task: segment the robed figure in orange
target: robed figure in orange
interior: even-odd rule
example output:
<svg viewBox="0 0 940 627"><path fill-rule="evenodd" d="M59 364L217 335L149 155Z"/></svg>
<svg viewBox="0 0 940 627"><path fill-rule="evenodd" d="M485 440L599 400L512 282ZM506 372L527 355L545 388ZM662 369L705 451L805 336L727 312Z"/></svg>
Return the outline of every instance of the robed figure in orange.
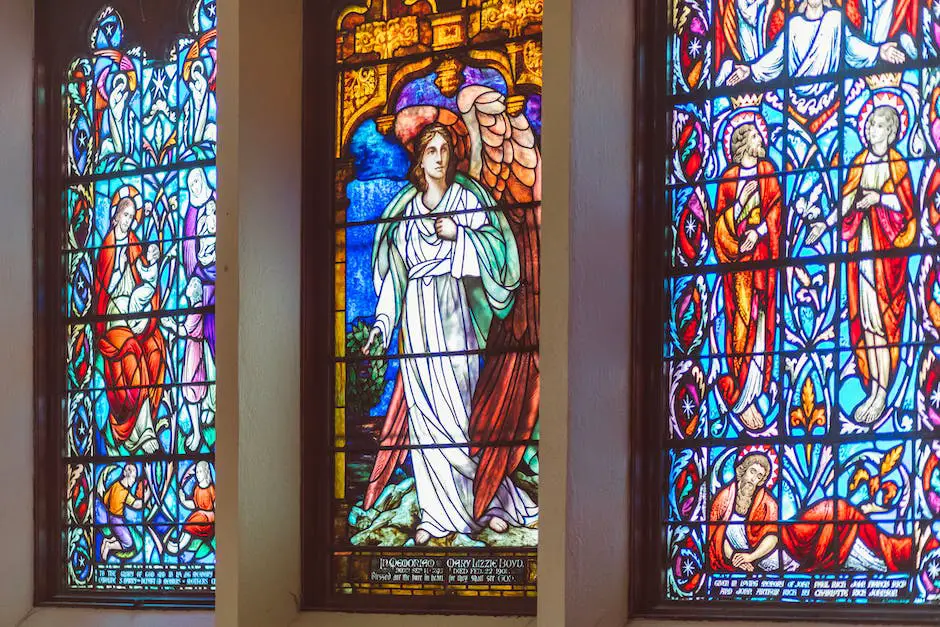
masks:
<svg viewBox="0 0 940 627"><path fill-rule="evenodd" d="M843 197L842 237L847 243L847 250L850 255L889 251L910 246L915 239L914 192L907 164L893 146L899 136L902 119L893 106L881 105L874 108L864 124L864 139L868 146L854 161L842 191ZM854 420L861 424L870 424L880 419L885 409L888 390L897 372L900 353L901 329L907 307L907 257L894 256L848 261L846 273L850 338L855 351L858 373L870 395L854 412Z"/></svg>
<svg viewBox="0 0 940 627"><path fill-rule="evenodd" d="M747 264L726 274L722 279L725 315L725 348L729 372L718 380L718 387L723 399L732 414L737 415L748 429L758 430L764 427L764 420L754 403L762 393L768 391L772 376L771 360L764 354L774 349L776 310L776 270L767 268L752 269L746 265L774 260L779 257L780 223L782 196L774 165L767 159L764 139L755 122L744 122L731 133L730 159L734 164L724 172L717 196L714 239L716 255L722 264Z"/></svg>
<svg viewBox="0 0 940 627"><path fill-rule="evenodd" d="M126 185L114 196L112 228L105 237L97 259L95 271L94 310L96 315L105 317L94 324L97 348L104 360L104 377L109 407L109 422L115 446L123 445L130 451L156 452L158 444L153 421L160 406L166 368L165 341L159 326L159 319L145 314L160 309L157 285L159 250L153 243L145 251L132 229L142 213L141 197L136 189Z"/></svg>
<svg viewBox="0 0 940 627"><path fill-rule="evenodd" d="M210 465L205 461L198 461L192 470L185 472L184 483L191 476L190 472L194 473L195 479L191 498L186 495L181 488L179 495L181 506L193 511L188 516L183 524L179 538L175 540L166 540L166 551L170 554L177 554L188 547L194 537L206 542L211 542L215 535L215 510L216 492Z"/></svg>

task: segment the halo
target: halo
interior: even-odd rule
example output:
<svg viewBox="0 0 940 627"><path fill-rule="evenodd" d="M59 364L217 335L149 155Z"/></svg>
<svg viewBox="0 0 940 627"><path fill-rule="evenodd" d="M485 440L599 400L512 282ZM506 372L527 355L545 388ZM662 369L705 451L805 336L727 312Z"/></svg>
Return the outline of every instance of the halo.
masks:
<svg viewBox="0 0 940 627"><path fill-rule="evenodd" d="M765 483L765 487L769 489L773 487L777 481L779 474L779 458L775 450L771 447L767 445L751 445L740 449L734 465L736 465L748 455L752 453L758 453L764 455L770 463L771 469L768 477Z"/></svg>
<svg viewBox="0 0 940 627"><path fill-rule="evenodd" d="M140 225L143 215L143 197L137 188L131 185L124 185L112 196L111 205L112 210L116 208L120 201L126 198L132 198L135 208L135 214L134 221Z"/></svg>
<svg viewBox="0 0 940 627"><path fill-rule="evenodd" d="M449 110L429 105L412 105L401 110L396 114L394 122L394 132L400 142L410 153L414 153L414 142L426 127L434 123L442 124L451 135L451 141L456 145L457 141L452 128L459 119L456 114Z"/></svg>
<svg viewBox="0 0 940 627"><path fill-rule="evenodd" d="M112 197L112 208L116 207L120 201L126 198L131 198L134 202L136 209L141 209L143 205L143 200L142 196L137 188L131 185L123 185Z"/></svg>
<svg viewBox="0 0 940 627"><path fill-rule="evenodd" d="M732 159L731 144L731 138L734 132L740 127L746 124L752 124L756 127L764 142L765 146L769 147L769 130L766 121L757 109L744 109L735 113L728 119L722 138L723 147L726 160L730 163Z"/></svg>
<svg viewBox="0 0 940 627"><path fill-rule="evenodd" d="M900 124L896 141L900 141L906 135L909 124L909 115L906 103L901 95L892 90L885 89L874 93L864 104L858 118L858 132L867 146L868 142L866 135L866 129L869 118L877 107L888 106L896 110L899 114Z"/></svg>

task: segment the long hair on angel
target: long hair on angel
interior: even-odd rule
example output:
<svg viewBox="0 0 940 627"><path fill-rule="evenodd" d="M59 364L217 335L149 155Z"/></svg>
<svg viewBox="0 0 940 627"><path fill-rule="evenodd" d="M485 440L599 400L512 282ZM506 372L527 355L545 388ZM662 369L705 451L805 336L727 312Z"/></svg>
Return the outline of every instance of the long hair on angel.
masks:
<svg viewBox="0 0 940 627"><path fill-rule="evenodd" d="M373 287L378 298L373 325L363 352L367 354L377 345L385 353L398 349L400 369L379 439L380 446L362 507L368 510L379 501L395 469L410 456L420 513L414 540L417 545L455 533L471 535L487 527L498 533L537 522L538 507L531 495L514 483L511 475L525 455L537 420L538 388L537 354L532 350L522 355L520 349L537 343L538 208L533 202L540 200L541 161L533 130L525 116L508 114L504 95L484 85L463 88L456 98L461 117L447 109L424 105L406 107L396 114L395 136L412 154L409 182L385 208L373 242ZM390 346L397 328L397 347ZM517 203L533 203L520 210Z"/></svg>

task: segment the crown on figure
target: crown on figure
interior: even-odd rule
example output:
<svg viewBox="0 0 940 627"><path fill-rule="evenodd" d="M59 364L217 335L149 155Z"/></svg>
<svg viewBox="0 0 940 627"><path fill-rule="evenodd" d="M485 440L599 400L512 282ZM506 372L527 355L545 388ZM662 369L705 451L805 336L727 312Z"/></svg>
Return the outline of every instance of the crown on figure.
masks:
<svg viewBox="0 0 940 627"><path fill-rule="evenodd" d="M885 73L865 77L865 81L869 88L873 90L892 87L900 87L902 80L902 73Z"/></svg>
<svg viewBox="0 0 940 627"><path fill-rule="evenodd" d="M731 97L730 100L733 108L758 107L762 102L765 94L757 93L755 94L743 94Z"/></svg>

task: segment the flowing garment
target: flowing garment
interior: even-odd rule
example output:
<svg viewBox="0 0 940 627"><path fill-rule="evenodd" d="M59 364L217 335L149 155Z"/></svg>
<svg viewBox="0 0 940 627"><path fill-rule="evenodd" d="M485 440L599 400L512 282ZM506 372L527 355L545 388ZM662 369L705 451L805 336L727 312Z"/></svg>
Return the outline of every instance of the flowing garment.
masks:
<svg viewBox="0 0 940 627"><path fill-rule="evenodd" d="M470 454L468 436L471 401L480 374L481 358L477 351L484 348L493 316L504 316L512 306L518 282L519 263L513 236L504 216L498 212L482 210L483 202L493 205L483 188L460 174L435 209L427 209L413 186L408 185L384 214L406 219L381 226L377 232L373 259L375 287L379 296L375 319L387 352L393 330L400 321L400 373L407 413L408 444L416 448L409 449L421 514L418 528L434 537L478 531L493 515L519 527L537 519L538 508L529 496L507 478L502 482L483 519L473 518L473 482L480 460ZM440 240L435 231L435 215L447 214L458 224L455 241ZM366 509L375 497L367 494ZM409 357L428 353L433 356Z"/></svg>

